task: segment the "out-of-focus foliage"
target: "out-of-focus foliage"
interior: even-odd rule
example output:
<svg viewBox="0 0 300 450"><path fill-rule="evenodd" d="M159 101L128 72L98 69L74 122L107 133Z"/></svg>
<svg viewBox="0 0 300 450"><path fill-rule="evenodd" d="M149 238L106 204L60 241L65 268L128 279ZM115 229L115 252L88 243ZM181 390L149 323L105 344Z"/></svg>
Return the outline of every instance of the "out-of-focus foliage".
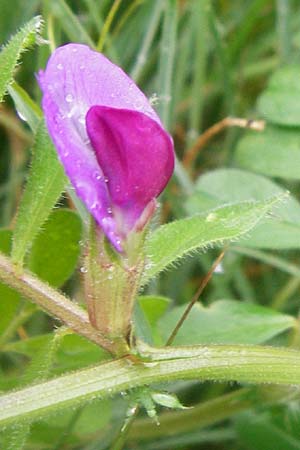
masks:
<svg viewBox="0 0 300 450"><path fill-rule="evenodd" d="M29 0L0 0L0 42L9 43L0 54L0 66L7 69L0 82L1 97L8 87L9 93L0 107L0 251L13 256L15 263L25 265L50 284L70 294L81 304L83 296L80 281L86 213L70 189L62 195L67 182L42 122L39 107L40 95L35 75L45 64L52 48L74 40L99 48L132 76L151 99L173 136L179 161L172 181L163 196L157 223L179 220L154 232L146 245L150 255L144 278L148 283L139 299L135 315L137 335L152 344L163 345L218 253L212 244L234 238L202 297L176 338L176 344L219 343L283 345L299 349L300 264L300 184L300 5L298 0L131 0L120 2L110 23L109 14L118 2L111 0ZM127 448L146 449L286 450L300 448L299 422L300 418L299 395L292 389L230 386L187 382L168 384L167 388L177 393L182 403L195 409L161 414L161 428L145 417L136 418L129 433ZM7 286L0 284L0 389L4 391L106 360L107 356L100 348L81 337L52 331L57 323ZM128 395L103 401L97 400L35 422L5 429L0 436L0 447L16 449L108 449L125 419ZM263 131L228 126L202 145L197 137L227 116L267 122ZM36 18L40 13L45 23L41 38L36 38ZM288 189L291 193L272 210L267 208L272 198L282 197ZM270 216L249 232L267 210ZM216 214L222 226L213 229ZM150 280L168 266L169 270Z"/></svg>

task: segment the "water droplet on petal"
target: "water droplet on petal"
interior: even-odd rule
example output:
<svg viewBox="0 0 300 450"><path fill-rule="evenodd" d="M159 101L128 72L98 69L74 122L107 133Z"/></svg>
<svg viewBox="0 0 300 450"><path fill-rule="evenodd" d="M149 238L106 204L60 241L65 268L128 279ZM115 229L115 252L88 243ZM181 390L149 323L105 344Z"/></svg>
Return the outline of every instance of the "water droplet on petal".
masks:
<svg viewBox="0 0 300 450"><path fill-rule="evenodd" d="M56 66L58 70L63 70L63 64L62 63L58 63L60 64L56 64L58 65Z"/></svg>
<svg viewBox="0 0 300 450"><path fill-rule="evenodd" d="M73 97L72 94L67 94L65 98L66 102L68 102L69 103L73 101Z"/></svg>
<svg viewBox="0 0 300 450"><path fill-rule="evenodd" d="M81 70L84 70L85 68L85 66L83 64L79 66L80 71Z"/></svg>
<svg viewBox="0 0 300 450"><path fill-rule="evenodd" d="M112 214L112 208L108 207L107 209L107 213L110 214Z"/></svg>
<svg viewBox="0 0 300 450"><path fill-rule="evenodd" d="M96 171L93 175L95 179L99 181L99 179L100 181L102 177L100 173Z"/></svg>
<svg viewBox="0 0 300 450"><path fill-rule="evenodd" d="M141 101L136 101L133 106L134 106L135 109L140 110L143 108L143 105Z"/></svg>
<svg viewBox="0 0 300 450"><path fill-rule="evenodd" d="M107 183L108 183L109 179L106 177L104 177L104 182Z"/></svg>

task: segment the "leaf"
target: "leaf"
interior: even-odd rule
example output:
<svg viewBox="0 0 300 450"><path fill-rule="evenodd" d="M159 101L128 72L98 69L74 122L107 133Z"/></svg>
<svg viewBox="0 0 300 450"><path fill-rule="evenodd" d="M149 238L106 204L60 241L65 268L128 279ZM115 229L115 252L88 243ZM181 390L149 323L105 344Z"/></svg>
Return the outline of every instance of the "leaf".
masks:
<svg viewBox="0 0 300 450"><path fill-rule="evenodd" d="M8 91L14 102L17 111L20 116L26 121L33 132L36 133L41 119L42 119L42 113L40 109L34 101L33 101L25 90L15 82L14 82L8 87Z"/></svg>
<svg viewBox="0 0 300 450"><path fill-rule="evenodd" d="M252 450L300 450L300 440L299 436L293 436L290 429L290 423L286 417L281 419L283 420L282 427L279 427L272 419L271 415L265 414L255 415L252 413L245 413L236 418L236 430L240 440L245 445L247 449Z"/></svg>
<svg viewBox="0 0 300 450"><path fill-rule="evenodd" d="M15 315L19 306L20 302L20 295L14 290L10 288L6 285L0 282L0 336L2 334L9 324ZM0 251L6 254L10 253L12 234L11 230L5 229L0 229Z"/></svg>
<svg viewBox="0 0 300 450"><path fill-rule="evenodd" d="M25 255L31 246L41 227L48 217L53 207L60 196L66 183L66 179L61 165L58 160L57 155L43 123L40 123L36 136L33 148L33 157L29 177L21 201L17 215L13 239L12 258L15 264L23 265Z"/></svg>
<svg viewBox="0 0 300 450"><path fill-rule="evenodd" d="M205 211L213 207L229 202L236 202L246 200L264 200L269 198L274 195L281 195L285 192L279 185L260 175L237 169L219 169L207 173L199 177L196 184L195 194L190 197L186 204L186 208L191 215L196 211ZM291 195L285 202L279 203L274 211L274 218L263 223L258 224L247 238L243 237L242 246L275 249L300 248L300 205Z"/></svg>
<svg viewBox="0 0 300 450"><path fill-rule="evenodd" d="M269 121L279 125L300 126L300 85L299 80L300 66L298 63L293 65L286 65L277 70L271 78L266 90L263 93L258 101L258 111Z"/></svg>
<svg viewBox="0 0 300 450"><path fill-rule="evenodd" d="M141 308L148 320L151 325L155 325L158 320L166 311L170 304L171 300L168 297L149 295L141 296L138 299Z"/></svg>
<svg viewBox="0 0 300 450"><path fill-rule="evenodd" d="M159 405L169 408L174 409L188 409L187 407L183 406L179 400L176 395L162 392L151 392L151 396L154 402Z"/></svg>
<svg viewBox="0 0 300 450"><path fill-rule="evenodd" d="M151 344L162 345L163 343L159 334L156 327L156 324L158 320L166 311L171 301L169 298L161 296L147 295L139 297L135 305L134 316L134 323L135 333L137 337L151 345Z"/></svg>
<svg viewBox="0 0 300 450"><path fill-rule="evenodd" d="M235 240L242 235L250 231L266 214L272 210L273 206L284 197L281 195L262 202L243 202L218 208L204 214L195 216L172 222L166 225L160 227L150 235L146 245L146 252L149 261L146 268L143 282L147 281L172 264L181 258L197 250L204 249L214 244L223 243L228 240Z"/></svg>
<svg viewBox="0 0 300 450"><path fill-rule="evenodd" d="M88 366L89 365L98 363L100 361L108 358L108 354L102 350L102 348L80 336L72 333L64 336L56 354L55 366L52 373L59 374L68 371ZM22 354L29 358L32 358L40 348L49 345L54 335L51 333L33 337L23 340L8 343L2 350L5 352L12 352ZM4 388L6 386L1 383L0 388Z"/></svg>
<svg viewBox="0 0 300 450"><path fill-rule="evenodd" d="M41 16L36 16L20 29L18 33L13 36L6 46L4 46L0 54L0 102L2 101L8 86L13 80L14 72L22 53L36 43L40 33L43 22Z"/></svg>
<svg viewBox="0 0 300 450"><path fill-rule="evenodd" d="M258 172L270 176L274 176L289 179L300 180L300 153L299 130L297 129L271 126L267 126L263 132L257 133L247 133L244 138L239 141L235 155L235 161L238 166Z"/></svg>
<svg viewBox="0 0 300 450"><path fill-rule="evenodd" d="M77 214L69 210L63 209L53 211L53 212L44 226L42 231L39 233L32 246L28 261L28 267L40 278L55 287L60 286L71 276L76 266L80 252L80 246L79 242L81 237L82 229L82 224Z"/></svg>
<svg viewBox="0 0 300 450"><path fill-rule="evenodd" d="M295 319L291 316L279 313L269 308L264 307L249 303L244 303L232 300L218 300L208 307L205 307L198 303L193 307L184 323L180 329L174 341L174 345L203 344L259 344L267 341L278 334L286 330L296 326ZM162 337L163 342L166 342L186 308L186 305L182 305L173 309L162 317L159 321L158 326L158 330Z"/></svg>

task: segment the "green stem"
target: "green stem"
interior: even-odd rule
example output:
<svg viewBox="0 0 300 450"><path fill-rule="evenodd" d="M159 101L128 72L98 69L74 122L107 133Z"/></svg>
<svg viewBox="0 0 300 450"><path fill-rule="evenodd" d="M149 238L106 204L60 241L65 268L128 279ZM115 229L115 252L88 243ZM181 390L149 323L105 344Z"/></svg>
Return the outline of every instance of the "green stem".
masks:
<svg viewBox="0 0 300 450"><path fill-rule="evenodd" d="M125 390L153 383L168 382L176 380L196 379L200 380L225 381L235 380L239 382L256 383L273 383L285 385L300 385L300 352L284 348L278 348L258 346L216 345L210 346L175 347L156 349L147 347L143 352L143 356L147 361L134 364L125 358L105 363L56 378L0 397L0 423L4 425L12 423L18 419L34 419L55 410L60 407L74 406L97 397L107 397Z"/></svg>
<svg viewBox="0 0 300 450"><path fill-rule="evenodd" d="M13 265L10 259L0 253L0 280L16 290L27 298L29 298L36 304L47 312L61 321L74 331L82 335L101 346L107 350L112 352L112 343L93 328L89 321L87 313L80 307L65 296L54 289L45 283L41 281L28 271L20 271Z"/></svg>

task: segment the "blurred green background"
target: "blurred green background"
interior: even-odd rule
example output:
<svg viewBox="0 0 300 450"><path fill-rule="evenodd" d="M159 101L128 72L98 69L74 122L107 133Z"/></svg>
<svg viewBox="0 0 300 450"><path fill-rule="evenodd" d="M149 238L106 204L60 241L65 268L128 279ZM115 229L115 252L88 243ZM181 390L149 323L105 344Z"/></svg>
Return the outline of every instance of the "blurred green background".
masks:
<svg viewBox="0 0 300 450"><path fill-rule="evenodd" d="M177 344L202 343L236 343L299 346L300 248L300 61L300 4L298 0L73 0L0 0L0 42L4 43L26 22L39 13L45 21L42 43L24 54L15 79L38 104L41 96L35 77L39 69L44 67L52 49L66 42L82 42L101 50L131 76L151 100L173 137L179 162L173 178L161 200L160 222L164 222L206 211L216 206L244 200L261 200L289 189L291 196L275 210L272 216L246 237L230 246L218 271L213 277L203 295L203 306L198 304L176 339ZM300 410L296 390L206 383L202 385L184 382L161 387L176 392L184 405L198 405L193 409L161 416L161 428L142 415L133 426L128 438L127 449L300 450ZM16 292L0 285L0 344L1 348L0 389L4 391L43 378L48 353L56 353L47 376L96 363L107 356L94 345L75 335L61 336L58 348L53 343L52 330L58 323L22 300ZM1 449L73 449L96 450L108 448L123 421L128 401L126 397L96 402L39 421L28 428L19 424L3 432ZM27 260L28 266L43 279L81 301L80 264L82 225L76 213L66 208L73 205L65 195L35 241ZM13 101L8 95L0 107L0 249L9 254L11 235L17 209L28 172L33 136L26 122L16 113ZM139 301L156 343L163 343L219 251L211 249L188 259L150 284ZM237 126L229 119L205 142L198 137L226 117L245 118L244 127ZM257 120L265 121L265 130L248 129Z"/></svg>

